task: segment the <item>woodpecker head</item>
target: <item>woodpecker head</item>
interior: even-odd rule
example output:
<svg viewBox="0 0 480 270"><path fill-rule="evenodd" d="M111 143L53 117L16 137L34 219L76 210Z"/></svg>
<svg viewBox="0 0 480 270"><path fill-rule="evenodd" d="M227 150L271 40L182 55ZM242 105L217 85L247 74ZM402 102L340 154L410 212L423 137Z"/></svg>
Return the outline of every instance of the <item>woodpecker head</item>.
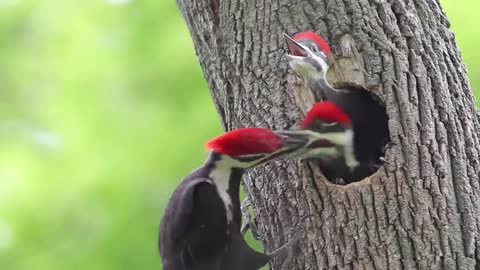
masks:
<svg viewBox="0 0 480 270"><path fill-rule="evenodd" d="M327 70L330 63L331 50L327 42L320 36L314 32L310 31L305 31L296 34L292 37L284 34L289 51L288 58L289 64L293 71L305 80L314 80L312 81L324 80L326 75Z"/></svg>
<svg viewBox="0 0 480 270"><path fill-rule="evenodd" d="M284 136L266 128L241 128L226 133L211 140L206 143L206 147L217 153L221 154L228 162L231 167L240 168L251 168L272 160L279 158L292 152L303 146L307 141L305 137L289 136Z"/></svg>
<svg viewBox="0 0 480 270"><path fill-rule="evenodd" d="M336 129L341 131L351 129L351 120L349 116L339 107L332 101L316 102L307 114L301 124L301 128L305 130L311 130L317 132L334 132Z"/></svg>
<svg viewBox="0 0 480 270"><path fill-rule="evenodd" d="M353 132L351 126L351 121L348 115L340 108L331 101L317 102L307 114L301 125L302 130L296 131L288 131L278 132L279 134L287 136L292 136L298 139L302 136L308 141L305 145L289 155L288 158L319 158L324 159L336 157L344 155L347 165L352 168L358 164L353 152Z"/></svg>

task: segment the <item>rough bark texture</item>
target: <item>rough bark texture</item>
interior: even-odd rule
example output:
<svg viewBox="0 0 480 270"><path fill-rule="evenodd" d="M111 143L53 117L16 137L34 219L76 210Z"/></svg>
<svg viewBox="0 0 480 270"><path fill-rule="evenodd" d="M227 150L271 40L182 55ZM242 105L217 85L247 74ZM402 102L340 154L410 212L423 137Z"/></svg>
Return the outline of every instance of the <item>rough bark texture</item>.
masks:
<svg viewBox="0 0 480 270"><path fill-rule="evenodd" d="M277 129L295 128L311 102L311 92L298 86L298 81L288 74L282 31L290 34L308 29L323 34L332 45L337 61L336 69L331 77L334 82L362 84L378 94L386 105L392 142L387 152L389 164L367 179L345 186L334 185L324 179L315 164L307 162L278 162L253 171L245 177L246 188L251 197L256 217L266 250L271 250L285 242L288 230L302 215L313 214L306 222L307 232L293 260L287 263L275 259L272 269L480 269L480 236L479 129L479 119L463 63L448 21L438 2L434 0L307 0L177 0L192 33L193 40L225 129L229 130L245 126L259 126Z"/></svg>

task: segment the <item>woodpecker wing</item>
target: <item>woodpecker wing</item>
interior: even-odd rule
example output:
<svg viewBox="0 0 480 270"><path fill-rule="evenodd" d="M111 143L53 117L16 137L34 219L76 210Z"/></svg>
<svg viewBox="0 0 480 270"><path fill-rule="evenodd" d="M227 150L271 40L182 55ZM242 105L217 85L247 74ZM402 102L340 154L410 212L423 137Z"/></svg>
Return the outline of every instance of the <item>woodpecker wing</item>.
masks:
<svg viewBox="0 0 480 270"><path fill-rule="evenodd" d="M188 265L194 265L199 268L202 265L210 266L205 269L217 269L213 266L218 264L218 258L227 241L226 226L227 228L226 213L223 203L218 195L215 185L207 178L198 178L190 179L187 177L176 189L165 211L160 230L159 247L164 264L164 269L183 269ZM168 267L165 266L168 262Z"/></svg>
<svg viewBox="0 0 480 270"><path fill-rule="evenodd" d="M165 209L163 218L161 223L159 245L160 250L162 253L162 247L166 248L176 242L185 232L187 227L190 223L190 217L192 212L194 200L194 194L195 190L198 185L211 182L206 178L198 178L192 180L186 179L177 187L172 196L166 209Z"/></svg>

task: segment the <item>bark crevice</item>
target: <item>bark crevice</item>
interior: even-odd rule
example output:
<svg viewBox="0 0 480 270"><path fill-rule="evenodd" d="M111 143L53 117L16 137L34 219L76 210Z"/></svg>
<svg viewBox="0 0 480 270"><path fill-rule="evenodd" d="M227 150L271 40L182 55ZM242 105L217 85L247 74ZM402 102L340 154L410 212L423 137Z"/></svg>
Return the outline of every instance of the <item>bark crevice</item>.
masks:
<svg viewBox="0 0 480 270"><path fill-rule="evenodd" d="M390 140L386 155L389 162L373 175L362 181L345 186L332 185L322 175L317 166L309 162L277 162L252 171L243 179L251 197L255 215L267 250L272 250L288 238L287 232L298 218L307 214L314 215L305 222L307 231L298 248L297 256L288 264L276 259L272 264L272 269L475 269L480 258L480 181L479 146L480 115L476 108L463 63L447 18L436 0L400 0L396 1L362 0L299 1L279 0L195 0L177 0L190 29L197 53L223 124L226 130L246 126L258 126L278 129L295 128L314 101L312 95L288 72L282 33L313 30L325 36L332 45L339 68L337 80L362 85L380 98L385 105L389 118Z"/></svg>

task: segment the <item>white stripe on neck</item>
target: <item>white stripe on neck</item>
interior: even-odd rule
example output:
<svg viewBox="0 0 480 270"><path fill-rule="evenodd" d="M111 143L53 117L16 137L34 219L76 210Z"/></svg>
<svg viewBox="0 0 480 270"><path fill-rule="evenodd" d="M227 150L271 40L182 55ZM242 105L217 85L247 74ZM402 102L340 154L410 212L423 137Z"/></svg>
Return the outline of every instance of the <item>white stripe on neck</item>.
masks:
<svg viewBox="0 0 480 270"><path fill-rule="evenodd" d="M232 173L232 165L233 161L229 156L221 155L219 160L215 161L215 166L209 174L209 178L213 181L217 189L218 193L224 204L226 212L227 221L229 224L233 220L232 205L232 200L228 192L230 177Z"/></svg>
<svg viewBox="0 0 480 270"><path fill-rule="evenodd" d="M359 165L359 162L356 160L354 152L354 134L352 129L347 129L345 133L345 148L344 146L345 161L350 170Z"/></svg>

